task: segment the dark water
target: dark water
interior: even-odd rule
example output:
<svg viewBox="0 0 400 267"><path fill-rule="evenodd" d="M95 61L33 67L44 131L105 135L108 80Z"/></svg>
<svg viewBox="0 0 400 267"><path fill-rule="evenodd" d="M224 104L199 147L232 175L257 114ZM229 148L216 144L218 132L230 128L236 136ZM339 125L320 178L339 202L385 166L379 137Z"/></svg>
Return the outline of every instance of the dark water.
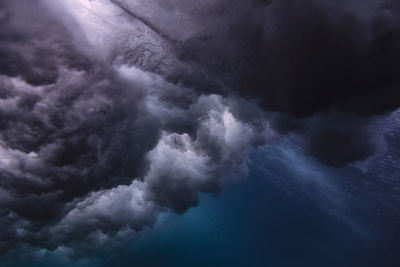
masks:
<svg viewBox="0 0 400 267"><path fill-rule="evenodd" d="M21 259L17 261L3 261L4 266L134 266L145 267L172 266L183 267L194 266L281 267L374 267L400 267L400 262L399 165L400 151L397 143L399 133L393 132L388 138L389 149L387 153L370 163L364 171L351 166L339 169L325 166L304 155L297 146L288 141L278 145L267 146L255 151L249 161L250 173L249 179L241 184L229 186L218 199L203 195L199 206L190 210L182 216L170 214L164 214L153 230L148 230L135 240L105 255L93 254L90 258L72 261L59 254L44 252L35 259Z"/></svg>

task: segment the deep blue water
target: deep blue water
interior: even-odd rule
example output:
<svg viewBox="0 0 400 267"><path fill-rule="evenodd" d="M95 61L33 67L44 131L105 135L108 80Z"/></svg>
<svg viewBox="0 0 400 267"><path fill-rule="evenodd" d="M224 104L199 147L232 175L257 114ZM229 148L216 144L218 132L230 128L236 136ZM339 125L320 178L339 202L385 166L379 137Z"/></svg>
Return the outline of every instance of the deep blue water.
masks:
<svg viewBox="0 0 400 267"><path fill-rule="evenodd" d="M400 266L399 223L394 188L394 184L382 184L374 170L364 172L352 167L338 169L325 166L304 155L299 148L288 141L282 144L267 146L255 151L249 160L250 174L248 180L239 184L228 186L218 198L202 195L200 205L191 209L183 215L163 214L154 229L145 231L136 239L115 250L101 256L94 253L89 258L73 261L54 253L45 253L36 259L2 262L8 266L127 266L152 267L167 266L186 267L190 266L251 267L337 267L396 267ZM383 169L394 164L381 159L376 168ZM396 168L385 175L385 183L391 176L396 184Z"/></svg>

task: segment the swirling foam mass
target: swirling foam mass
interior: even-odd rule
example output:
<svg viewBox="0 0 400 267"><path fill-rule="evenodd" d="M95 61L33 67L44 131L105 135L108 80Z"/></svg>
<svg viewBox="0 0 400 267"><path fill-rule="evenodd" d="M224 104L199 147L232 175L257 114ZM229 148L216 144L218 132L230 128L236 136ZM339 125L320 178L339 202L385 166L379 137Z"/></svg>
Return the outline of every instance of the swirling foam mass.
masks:
<svg viewBox="0 0 400 267"><path fill-rule="evenodd" d="M199 193L218 195L224 185L247 178L249 152L263 145L280 143L290 134L306 154L327 165L337 167L369 160L386 150L383 126L400 105L399 77L396 71L400 65L400 6L394 1L326 1L318 0L246 1L207 0L203 1L159 0L49 0L19 1L3 0L0 5L0 252L6 252L23 247L66 250L74 254L111 247L130 238L146 227L152 227L161 213L171 211L181 214L199 203Z"/></svg>

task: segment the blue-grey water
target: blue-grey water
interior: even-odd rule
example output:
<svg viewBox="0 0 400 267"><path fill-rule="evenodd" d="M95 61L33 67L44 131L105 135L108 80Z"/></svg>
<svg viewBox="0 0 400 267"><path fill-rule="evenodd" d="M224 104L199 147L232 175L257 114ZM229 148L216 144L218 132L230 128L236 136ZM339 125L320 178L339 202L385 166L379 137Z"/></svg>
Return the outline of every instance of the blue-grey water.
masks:
<svg viewBox="0 0 400 267"><path fill-rule="evenodd" d="M16 262L14 254L2 258L4 266L128 266L151 267L167 266L186 267L207 266L234 267L337 267L400 267L399 173L400 167L397 161L400 156L399 146L395 144L399 133L393 132L388 137L388 150L384 155L379 157L362 170L353 166L342 168L327 167L306 156L293 142L287 141L255 150L249 160L250 175L247 181L227 187L218 198L202 195L199 207L190 209L185 215L163 214L154 229L145 231L137 238L107 253L95 253L86 258L72 260L58 252L40 252L36 258L19 258Z"/></svg>

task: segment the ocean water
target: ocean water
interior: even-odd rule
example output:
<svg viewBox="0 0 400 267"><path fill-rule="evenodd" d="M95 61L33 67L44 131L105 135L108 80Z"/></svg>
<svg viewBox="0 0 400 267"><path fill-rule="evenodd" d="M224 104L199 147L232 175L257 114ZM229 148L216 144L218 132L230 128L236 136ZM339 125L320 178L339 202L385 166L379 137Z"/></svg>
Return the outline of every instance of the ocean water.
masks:
<svg viewBox="0 0 400 267"><path fill-rule="evenodd" d="M370 164L368 170L361 170L353 166L342 168L327 167L304 155L299 147L289 141L276 145L265 146L254 151L248 162L250 170L249 178L244 182L227 187L220 196L216 198L202 194L199 206L191 209L183 215L163 214L154 229L148 229L133 240L107 253L94 253L86 258L72 260L59 253L45 252L35 259L25 259L2 261L9 266L130 266L149 267L168 266L185 267L189 266L282 267L367 267L371 266L394 267L400 266L400 240L398 204L398 172L400 168L395 161L399 150L393 144L384 157ZM395 135L389 143L398 140Z"/></svg>

